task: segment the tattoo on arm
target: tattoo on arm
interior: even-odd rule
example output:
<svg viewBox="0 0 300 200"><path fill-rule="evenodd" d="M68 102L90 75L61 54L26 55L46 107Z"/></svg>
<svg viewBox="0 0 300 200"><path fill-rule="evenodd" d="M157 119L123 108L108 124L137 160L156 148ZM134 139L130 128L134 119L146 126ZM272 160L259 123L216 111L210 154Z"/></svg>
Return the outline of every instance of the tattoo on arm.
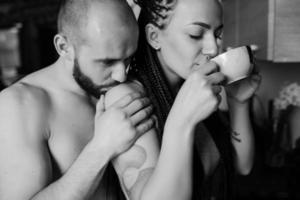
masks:
<svg viewBox="0 0 300 200"><path fill-rule="evenodd" d="M122 186L126 193L126 195L130 197L130 199L139 199L142 189L153 171L154 168L152 167L141 169L146 161L147 159L147 154L144 148L138 145L136 145L130 149L130 159L127 160L126 167L121 174L122 176L121 182Z"/></svg>
<svg viewBox="0 0 300 200"><path fill-rule="evenodd" d="M124 183L126 191L126 192L131 198L129 199L140 199L140 195L142 191L142 189L148 180L149 177L152 173L154 169L155 168L145 168L147 169L140 170L134 173L136 173L134 176L134 181L133 186L132 184L130 188L127 188L126 184Z"/></svg>
<svg viewBox="0 0 300 200"><path fill-rule="evenodd" d="M242 141L239 137L240 135L241 134L237 132L232 130L231 133L231 135L232 139L240 143Z"/></svg>

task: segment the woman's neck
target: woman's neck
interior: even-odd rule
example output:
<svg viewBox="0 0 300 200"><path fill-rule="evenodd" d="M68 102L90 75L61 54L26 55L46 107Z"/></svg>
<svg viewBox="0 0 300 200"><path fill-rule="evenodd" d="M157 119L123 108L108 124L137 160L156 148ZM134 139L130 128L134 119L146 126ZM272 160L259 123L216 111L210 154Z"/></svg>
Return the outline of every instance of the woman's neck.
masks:
<svg viewBox="0 0 300 200"><path fill-rule="evenodd" d="M175 96L176 96L182 85L184 81L184 80L179 77L179 76L174 73L176 72L166 70L164 67L163 70L166 76L166 78L170 87L171 91L174 97Z"/></svg>
<svg viewBox="0 0 300 200"><path fill-rule="evenodd" d="M158 54L158 59L160 63L162 70L165 76L169 86L174 97L175 96L176 96L184 81L184 79L183 79L176 74L176 72L175 72L163 62L162 61L159 55Z"/></svg>

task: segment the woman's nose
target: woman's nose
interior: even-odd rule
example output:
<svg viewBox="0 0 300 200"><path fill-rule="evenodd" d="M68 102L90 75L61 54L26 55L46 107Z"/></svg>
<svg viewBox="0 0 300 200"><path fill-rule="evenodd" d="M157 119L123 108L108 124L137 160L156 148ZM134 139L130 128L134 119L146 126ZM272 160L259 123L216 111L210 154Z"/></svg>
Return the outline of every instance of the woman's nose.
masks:
<svg viewBox="0 0 300 200"><path fill-rule="evenodd" d="M208 35L203 41L202 53L205 55L206 55L210 57L215 57L218 53L218 48L217 39L212 35Z"/></svg>

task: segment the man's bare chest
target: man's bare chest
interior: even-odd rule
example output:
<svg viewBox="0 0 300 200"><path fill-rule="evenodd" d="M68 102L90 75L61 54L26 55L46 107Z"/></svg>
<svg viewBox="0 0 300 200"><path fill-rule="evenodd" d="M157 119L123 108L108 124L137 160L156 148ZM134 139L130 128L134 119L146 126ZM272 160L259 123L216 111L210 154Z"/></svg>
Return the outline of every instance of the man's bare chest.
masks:
<svg viewBox="0 0 300 200"><path fill-rule="evenodd" d="M54 111L49 120L49 127L50 137L48 141L49 148L50 152L58 167L61 174L63 174L73 163L80 154L84 148L92 138L94 133L94 112L93 108L87 105L82 105L72 104L74 105L62 106L57 106Z"/></svg>
<svg viewBox="0 0 300 200"><path fill-rule="evenodd" d="M69 109L59 112L53 119L51 127L51 136L48 142L50 151L57 168L52 170L58 170L59 176L63 176L76 160L90 140L93 138L94 132L94 110L77 107L77 109L73 111ZM115 200L119 199L120 191L119 183L117 177L113 171L112 167L110 166L106 168L104 176L102 178L94 195L91 196L90 200L102 199L104 200L108 199Z"/></svg>
<svg viewBox="0 0 300 200"><path fill-rule="evenodd" d="M67 111L61 112L53 119L51 127L51 136L48 142L51 154L59 172L59 176L62 176L72 165L80 155L82 151L89 142L93 137L94 133L94 111L89 109L78 109L74 111ZM117 200L120 193L119 183L116 176L111 174L113 169L106 168L104 176L102 178L94 195L92 195L90 200L98 199L102 199L104 200L108 199Z"/></svg>

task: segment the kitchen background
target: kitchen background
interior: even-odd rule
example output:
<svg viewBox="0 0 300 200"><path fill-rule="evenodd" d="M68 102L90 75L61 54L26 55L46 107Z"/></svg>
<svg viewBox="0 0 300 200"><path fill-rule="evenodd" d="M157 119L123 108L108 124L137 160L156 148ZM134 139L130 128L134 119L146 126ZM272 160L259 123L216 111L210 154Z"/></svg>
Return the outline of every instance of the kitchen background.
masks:
<svg viewBox="0 0 300 200"><path fill-rule="evenodd" d="M300 0L223 0L224 6L224 48L253 44L255 48L256 65L263 78L261 86L252 102L252 119L255 126L255 133L257 145L255 166L253 171L249 176L237 178L237 191L240 199L300 199L300 145L297 145L297 141L300 137L300 83ZM0 0L0 69L1 73L0 87L3 89L25 75L48 65L55 61L57 57L53 44L53 37L56 32L56 16L59 0ZM134 11L139 12L138 8L134 6Z"/></svg>

